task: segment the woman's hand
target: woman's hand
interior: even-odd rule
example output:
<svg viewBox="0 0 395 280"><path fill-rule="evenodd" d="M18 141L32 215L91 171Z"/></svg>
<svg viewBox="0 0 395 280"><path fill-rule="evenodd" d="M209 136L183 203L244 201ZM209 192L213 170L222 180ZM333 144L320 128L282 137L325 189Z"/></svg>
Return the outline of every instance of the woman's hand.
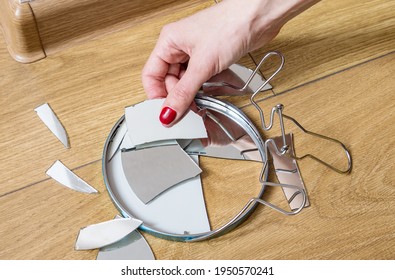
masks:
<svg viewBox="0 0 395 280"><path fill-rule="evenodd" d="M145 65L142 75L143 86L149 98L166 98L159 119L166 126L170 126L175 123L181 118L192 102L196 93L205 81L224 70L247 53L264 45L275 37L285 22L317 1L311 0L291 0L287 1L265 0L224 0L218 4L181 20L164 26L154 49Z"/></svg>

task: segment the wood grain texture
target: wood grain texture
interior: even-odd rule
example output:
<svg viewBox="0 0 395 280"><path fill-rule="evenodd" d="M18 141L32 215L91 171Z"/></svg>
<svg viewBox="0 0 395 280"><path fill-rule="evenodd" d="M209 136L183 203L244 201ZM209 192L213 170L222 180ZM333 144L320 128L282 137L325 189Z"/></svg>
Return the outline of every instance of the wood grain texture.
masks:
<svg viewBox="0 0 395 280"><path fill-rule="evenodd" d="M394 259L395 232L394 199L394 155L390 152L394 144L394 89L395 54L391 27L393 16L392 1L324 1L301 16L288 24L271 46L284 45L287 62L285 70L274 83L276 93L284 93L262 103L266 112L274 105L280 102L286 104L285 112L298 119L306 128L340 139L349 147L354 158L354 171L348 176L338 175L308 159L299 163L309 193L312 206L296 217L285 217L261 206L247 222L226 236L195 244L176 243L145 235L158 259ZM95 259L96 251L77 252L72 249L79 227L112 218L116 211L105 191L102 180L100 159L104 142L112 126L123 113L125 107L146 99L140 80L141 70L153 47L163 25L201 9L212 4L204 3L148 20L124 30L78 45L73 45L37 63L26 65L15 62L8 54L6 43L0 39L0 132L0 254L0 259ZM255 165L231 163L227 165L210 160L203 160L204 184L210 217L216 225L233 215L257 189L254 173L258 171ZM87 196L63 188L44 174L47 169L57 158L101 192L98 196ZM47 101L62 121L70 137L71 149L66 150L39 120L33 109ZM333 157L338 148L299 134L295 135L297 153L311 150L335 164L342 164L342 158ZM268 190L265 197L272 202L284 205L281 191ZM248 97L229 99L239 106L247 104ZM250 106L245 111L256 123L258 115ZM332 20L327 22L319 21L327 12ZM223 188L222 180L230 180L229 189ZM241 186L248 186L239 197L232 194L240 192ZM389 55L361 64L357 64L384 54ZM313 55L306 57L304 50L311 50ZM307 81L315 81L292 90ZM323 75L338 73L319 80ZM302 37L302 26L308 36Z"/></svg>
<svg viewBox="0 0 395 280"><path fill-rule="evenodd" d="M189 244L167 241L144 234L158 259L394 259L395 233L395 177L392 171L395 159L391 149L394 144L394 102L392 74L395 70L395 53L384 57L268 100L261 104L266 112L275 104L282 102L285 106L285 112L297 118L306 128L341 140L349 147L354 159L354 169L350 175L339 175L312 161L306 160L299 163L312 205L296 216L285 216L262 206L242 225L227 235L207 241ZM76 236L80 227L112 218L116 211L105 191L101 175L101 163L98 161L74 170L80 176L100 191L100 195L85 195L64 188L52 180L41 182L17 192L0 197L0 245L0 259L95 259L97 251L78 252L73 249ZM202 161L204 191L208 202L210 218L225 219L234 214L234 210L244 204L246 198L255 193L257 180L253 170L257 170L253 163L216 164L209 159ZM321 141L304 137L288 123L287 128L295 132L296 152L304 152L299 141L303 141L304 148L331 159L337 154L336 147L327 146ZM268 189L264 197L271 202L282 205L284 201L280 190ZM244 110L255 123L258 115L254 108L249 107Z"/></svg>
<svg viewBox="0 0 395 280"><path fill-rule="evenodd" d="M283 53L286 59L285 66L282 72L273 80L274 92L277 94L339 71L346 68L390 52L395 50L395 1L376 0L372 1L366 0L359 1L351 0L339 1L323 0L286 24L275 39L271 43L252 53L258 62L268 50L277 50ZM261 69L268 76L273 70L273 66L278 61L274 61Z"/></svg>
<svg viewBox="0 0 395 280"><path fill-rule="evenodd" d="M161 259L337 259L394 259L395 233L395 176L392 171L395 161L395 157L391 150L395 142L394 131L394 102L392 74L395 70L395 53L387 56L265 101L262 105L265 112L269 112L271 107L280 102L285 105L285 112L298 120L308 129L341 140L350 150L354 160L353 172L349 175L340 175L311 160L302 160L299 164L309 195L311 206L298 215L291 217L284 216L264 207L260 207L246 223L228 235L206 242L182 245L147 237L157 257ZM295 134L296 150L299 154L311 152L330 162L341 166L344 161L337 146L329 145L326 141L306 136L287 122L286 127ZM271 202L284 206L281 190L269 189L264 197ZM257 123L258 115L254 108L248 107L243 110ZM254 182L247 178L243 186L252 186ZM226 200L227 196L218 195L217 199ZM246 174L251 170L245 167ZM230 175L229 180L237 179ZM273 133L278 135L279 131Z"/></svg>
<svg viewBox="0 0 395 280"><path fill-rule="evenodd" d="M3 41L0 42L0 53L1 57L0 80L2 116L0 120L0 147L5 152L0 155L2 175L0 179L0 195L46 178L45 171L57 159L64 159L73 168L101 158L102 149L106 138L115 122L123 115L125 107L146 99L141 83L141 70L155 43L156 37L165 23L192 13L206 6L206 3L160 18L156 18L150 24L137 26L73 48L35 63L26 65L17 63L9 57ZM70 139L71 149L66 150L39 119L33 109L45 102L49 103L65 127Z"/></svg>
<svg viewBox="0 0 395 280"><path fill-rule="evenodd" d="M117 211L112 207L108 196L104 191L101 174L100 162L79 169L73 171L98 190L100 194L84 194L65 188L55 181L50 179L21 191L0 198L2 209L7 209L1 219L0 236L0 259L95 259L97 251L74 251L74 245L80 228L92 224L112 219Z"/></svg>
<svg viewBox="0 0 395 280"><path fill-rule="evenodd" d="M45 51L42 46L34 15L29 4L27 3L20 3L19 0L0 0L0 26L10 54L16 60L23 63L33 62L46 57Z"/></svg>
<svg viewBox="0 0 395 280"><path fill-rule="evenodd" d="M45 51L49 55L79 43L111 33L120 31L156 18L164 17L184 11L203 2L208 2L210 1L190 0L186 1L178 0L168 0L162 1L148 0L119 0L115 3L111 1L101 0L60 0L55 2L50 0L38 0L30 3L35 15Z"/></svg>
<svg viewBox="0 0 395 280"><path fill-rule="evenodd" d="M30 65L19 65L8 58L4 42L0 42L1 62L2 66L0 70L1 103L3 110L0 125L1 131L6 131L1 136L0 145L4 152L1 156L3 175L0 179L0 195L15 190L45 178L44 172L56 159L61 157L68 160L71 168L99 159L104 141L113 124L123 113L123 107L146 99L142 88L140 76L141 70L153 47L163 25L193 13L212 4L206 1L202 4L164 15L147 19L145 23L137 24L123 31L114 33L99 39L93 40L52 55L50 59L43 60ZM273 83L276 93L295 85L288 73L291 69L301 82L321 77L322 71L344 69L330 63L334 48L325 48L330 44L330 40L324 45L315 45L320 42L314 39L328 29L332 30L332 37L336 39L335 27L338 21L331 21L331 25L315 29L310 44L307 38L304 48L312 49L311 44L321 48L320 54L328 63L319 68L310 60L305 60L303 64L285 54L287 58L286 68ZM352 54L344 56L345 63L341 66L345 67L379 54L385 50L393 49L392 35L386 36L388 20L376 19L371 31L372 37L377 36L376 40L368 40L364 49L359 40L358 54L354 57L353 48L346 48ZM32 109L45 102L49 102L65 126L70 136L72 149L65 150L38 119ZM348 36L351 41L355 38L363 40L354 34L358 28L363 29L365 23L356 19L350 9L354 9L361 15L383 6L385 1L379 5L358 5L356 1L347 1L346 8L339 11L339 19L351 17L356 27L341 35ZM239 107L248 103L248 97L228 98ZM313 22L317 15L309 11L302 15L306 21ZM387 19L391 9L384 9L374 14L382 16ZM290 24L285 28L292 28L293 33L301 32L299 26ZM313 73L300 70L311 68L320 70ZM30 164L21 166L20 162L36 162L36 165ZM298 48L299 53L304 53L304 49ZM324 8L313 7L323 12ZM374 49L371 44L379 46ZM295 52L293 57L298 56Z"/></svg>
<svg viewBox="0 0 395 280"><path fill-rule="evenodd" d="M34 62L58 51L80 43L131 27L156 17L161 17L187 9L202 2L197 0L183 1L178 0L154 1L138 1L120 0L115 4L111 2L102 0L92 0L78 1L62 0L56 1L44 0L28 1L22 2L18 0L0 0L0 18L4 36L8 44L9 52L15 60L24 63Z"/></svg>

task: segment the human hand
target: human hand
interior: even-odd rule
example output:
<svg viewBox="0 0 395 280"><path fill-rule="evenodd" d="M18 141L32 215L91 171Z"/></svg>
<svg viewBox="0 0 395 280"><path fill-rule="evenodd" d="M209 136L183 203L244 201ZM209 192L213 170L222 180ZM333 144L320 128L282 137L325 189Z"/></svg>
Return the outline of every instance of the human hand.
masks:
<svg viewBox="0 0 395 280"><path fill-rule="evenodd" d="M248 4L242 0L225 0L216 5L176 22L164 26L154 49L144 67L142 75L143 86L149 98L166 98L159 119L166 126L171 126L181 118L191 104L201 85L215 75L224 70L247 53L260 47L272 40L278 33L285 22L318 0L296 0L286 1L264 0L249 0Z"/></svg>

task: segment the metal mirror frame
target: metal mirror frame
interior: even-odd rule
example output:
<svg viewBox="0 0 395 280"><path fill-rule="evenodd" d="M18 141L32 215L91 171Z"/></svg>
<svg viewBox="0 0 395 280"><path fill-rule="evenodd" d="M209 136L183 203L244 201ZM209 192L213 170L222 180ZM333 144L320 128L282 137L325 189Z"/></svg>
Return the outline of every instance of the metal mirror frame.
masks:
<svg viewBox="0 0 395 280"><path fill-rule="evenodd" d="M195 100L197 107L206 108L228 116L230 118L236 123L245 129L245 130L254 142L258 149L263 163L267 160L267 155L265 154L264 141L256 128L245 114L231 103L208 96L197 96ZM143 223L139 228L139 229L152 235L161 238L174 241L189 242L206 240L212 238L220 236L230 231L245 221L253 212L259 203L255 201L246 208L243 208L236 216L218 228L207 232L192 234L177 234L160 231ZM104 146L102 160L102 169L104 181L107 190L113 203L123 217L128 217L132 216L125 211L112 191L111 187L108 180L106 164L108 163L107 152L108 148L119 126L124 120L124 116L122 116L113 127L109 134ZM265 190L265 185L261 185L261 188L256 197L261 198ZM262 179L266 180L268 175L268 167L264 173ZM256 182L259 183L258 177Z"/></svg>

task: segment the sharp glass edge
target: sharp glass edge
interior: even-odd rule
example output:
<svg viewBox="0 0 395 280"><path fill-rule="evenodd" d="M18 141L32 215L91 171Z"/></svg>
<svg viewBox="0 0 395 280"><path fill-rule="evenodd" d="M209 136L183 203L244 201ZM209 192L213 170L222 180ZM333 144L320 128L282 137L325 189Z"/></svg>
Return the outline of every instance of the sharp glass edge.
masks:
<svg viewBox="0 0 395 280"><path fill-rule="evenodd" d="M136 229L120 240L112 244L102 247L99 251L96 260L155 260L155 257L148 243L138 229ZM113 219L118 219L122 218L119 214Z"/></svg>
<svg viewBox="0 0 395 280"><path fill-rule="evenodd" d="M45 103L35 108L34 110L42 121L66 148L70 148L69 142L66 130L64 128L54 112L51 108L48 103Z"/></svg>
<svg viewBox="0 0 395 280"><path fill-rule="evenodd" d="M247 88L242 89L254 71L246 67L239 64L232 64L231 66L213 77L208 81L203 84L199 92L209 95L218 96L230 96L245 95L249 95L255 92L266 80L257 72L253 77ZM260 91L262 92L268 90L272 89L272 87L268 82Z"/></svg>
<svg viewBox="0 0 395 280"><path fill-rule="evenodd" d="M101 248L117 242L119 241L139 227L143 223L140 220L132 218L122 218L120 219L116 219L96 224L90 225L80 229L75 245L75 250L88 250Z"/></svg>
<svg viewBox="0 0 395 280"><path fill-rule="evenodd" d="M69 169L61 162L58 159L46 172L46 174L61 184L73 190L78 191L84 193L98 193L98 191L80 178Z"/></svg>
<svg viewBox="0 0 395 280"><path fill-rule="evenodd" d="M122 166L127 180L136 195L146 204L156 197L161 193L175 185L183 181L196 176L202 172L200 168L182 148L174 141L176 145L165 145L127 152L123 151L121 155L122 161ZM168 175L173 171L173 176ZM177 170L176 174L173 170Z"/></svg>
<svg viewBox="0 0 395 280"><path fill-rule="evenodd" d="M126 108L125 113L128 134L134 146L157 141L179 139L190 139L203 138L207 137L206 129L205 129L202 118L191 110L188 111L183 118L171 127L164 127L158 120L158 118L164 99L150 99Z"/></svg>

